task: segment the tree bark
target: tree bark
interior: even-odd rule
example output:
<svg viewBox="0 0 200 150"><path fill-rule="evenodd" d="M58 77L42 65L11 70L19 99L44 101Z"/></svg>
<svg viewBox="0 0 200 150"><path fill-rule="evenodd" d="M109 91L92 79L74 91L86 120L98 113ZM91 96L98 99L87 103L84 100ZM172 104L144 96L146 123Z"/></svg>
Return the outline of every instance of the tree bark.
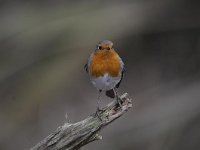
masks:
<svg viewBox="0 0 200 150"><path fill-rule="evenodd" d="M118 118L125 113L128 109L132 107L132 103L130 98L128 98L128 94L126 93L119 97L123 106L120 109L119 105L116 100L113 101L104 108L99 113L99 118L97 115L93 114L89 116L85 119L79 122L71 124L72 123L66 123L63 125L57 128L57 130L38 143L38 144L31 148L31 150L76 150L85 145L93 141L103 139L101 138L103 137L98 134L101 129L109 124L113 121Z"/></svg>

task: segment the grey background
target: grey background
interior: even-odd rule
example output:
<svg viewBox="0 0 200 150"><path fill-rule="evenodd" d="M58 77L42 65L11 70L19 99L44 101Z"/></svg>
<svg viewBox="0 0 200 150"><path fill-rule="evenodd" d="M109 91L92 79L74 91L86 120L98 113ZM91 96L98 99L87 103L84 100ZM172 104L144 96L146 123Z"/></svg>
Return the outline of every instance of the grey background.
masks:
<svg viewBox="0 0 200 150"><path fill-rule="evenodd" d="M126 73L118 93L128 92L134 100L134 108L100 133L104 136L102 141L94 142L82 148L84 150L98 150L102 149L117 150L195 150L200 149L200 40L200 6L198 1L174 0L132 0L127 1L113 0L109 1L103 0L87 1L53 0L33 1L0 0L0 134L0 149L5 150L18 149L22 150L30 148L65 122L66 112L72 122L76 122L96 111L97 92L90 82L88 77L83 68L88 57L98 41L106 39L113 41L115 48L122 58L126 66ZM112 100L102 96L101 108Z"/></svg>

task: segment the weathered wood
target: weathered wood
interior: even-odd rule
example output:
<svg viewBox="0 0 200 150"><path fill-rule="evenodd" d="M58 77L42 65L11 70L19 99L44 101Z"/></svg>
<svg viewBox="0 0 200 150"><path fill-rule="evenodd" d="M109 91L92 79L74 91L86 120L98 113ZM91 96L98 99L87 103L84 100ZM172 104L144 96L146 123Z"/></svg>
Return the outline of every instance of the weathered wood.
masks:
<svg viewBox="0 0 200 150"><path fill-rule="evenodd" d="M31 149L32 150L76 150L85 145L93 141L102 139L102 136L98 135L99 131L104 127L111 123L113 121L118 118L125 113L128 109L132 107L131 99L129 98L127 92L120 97L121 99L122 107L120 108L116 101L117 100L115 100L109 104L99 113L100 119L94 114L91 115L85 119L79 122L73 124L69 123L65 123L65 124L57 128L57 130L48 136Z"/></svg>

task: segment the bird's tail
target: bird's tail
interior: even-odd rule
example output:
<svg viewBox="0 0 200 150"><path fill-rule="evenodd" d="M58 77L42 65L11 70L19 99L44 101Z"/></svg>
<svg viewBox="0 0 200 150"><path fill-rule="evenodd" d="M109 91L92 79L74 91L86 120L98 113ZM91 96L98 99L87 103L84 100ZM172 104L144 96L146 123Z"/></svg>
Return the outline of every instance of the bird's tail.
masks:
<svg viewBox="0 0 200 150"><path fill-rule="evenodd" d="M106 96L110 97L111 98L115 98L115 93L113 89L112 89L110 90L109 90L105 92Z"/></svg>

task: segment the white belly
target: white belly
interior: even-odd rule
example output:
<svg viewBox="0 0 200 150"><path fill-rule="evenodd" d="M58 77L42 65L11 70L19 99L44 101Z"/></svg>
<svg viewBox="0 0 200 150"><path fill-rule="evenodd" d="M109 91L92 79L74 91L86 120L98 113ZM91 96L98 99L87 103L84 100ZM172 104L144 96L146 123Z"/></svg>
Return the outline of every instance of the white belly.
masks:
<svg viewBox="0 0 200 150"><path fill-rule="evenodd" d="M107 74L103 75L105 76L101 76L97 78L95 78L91 77L90 79L93 85L97 88L103 90L109 90L114 88L119 82L121 78L121 76L113 77L112 77Z"/></svg>

